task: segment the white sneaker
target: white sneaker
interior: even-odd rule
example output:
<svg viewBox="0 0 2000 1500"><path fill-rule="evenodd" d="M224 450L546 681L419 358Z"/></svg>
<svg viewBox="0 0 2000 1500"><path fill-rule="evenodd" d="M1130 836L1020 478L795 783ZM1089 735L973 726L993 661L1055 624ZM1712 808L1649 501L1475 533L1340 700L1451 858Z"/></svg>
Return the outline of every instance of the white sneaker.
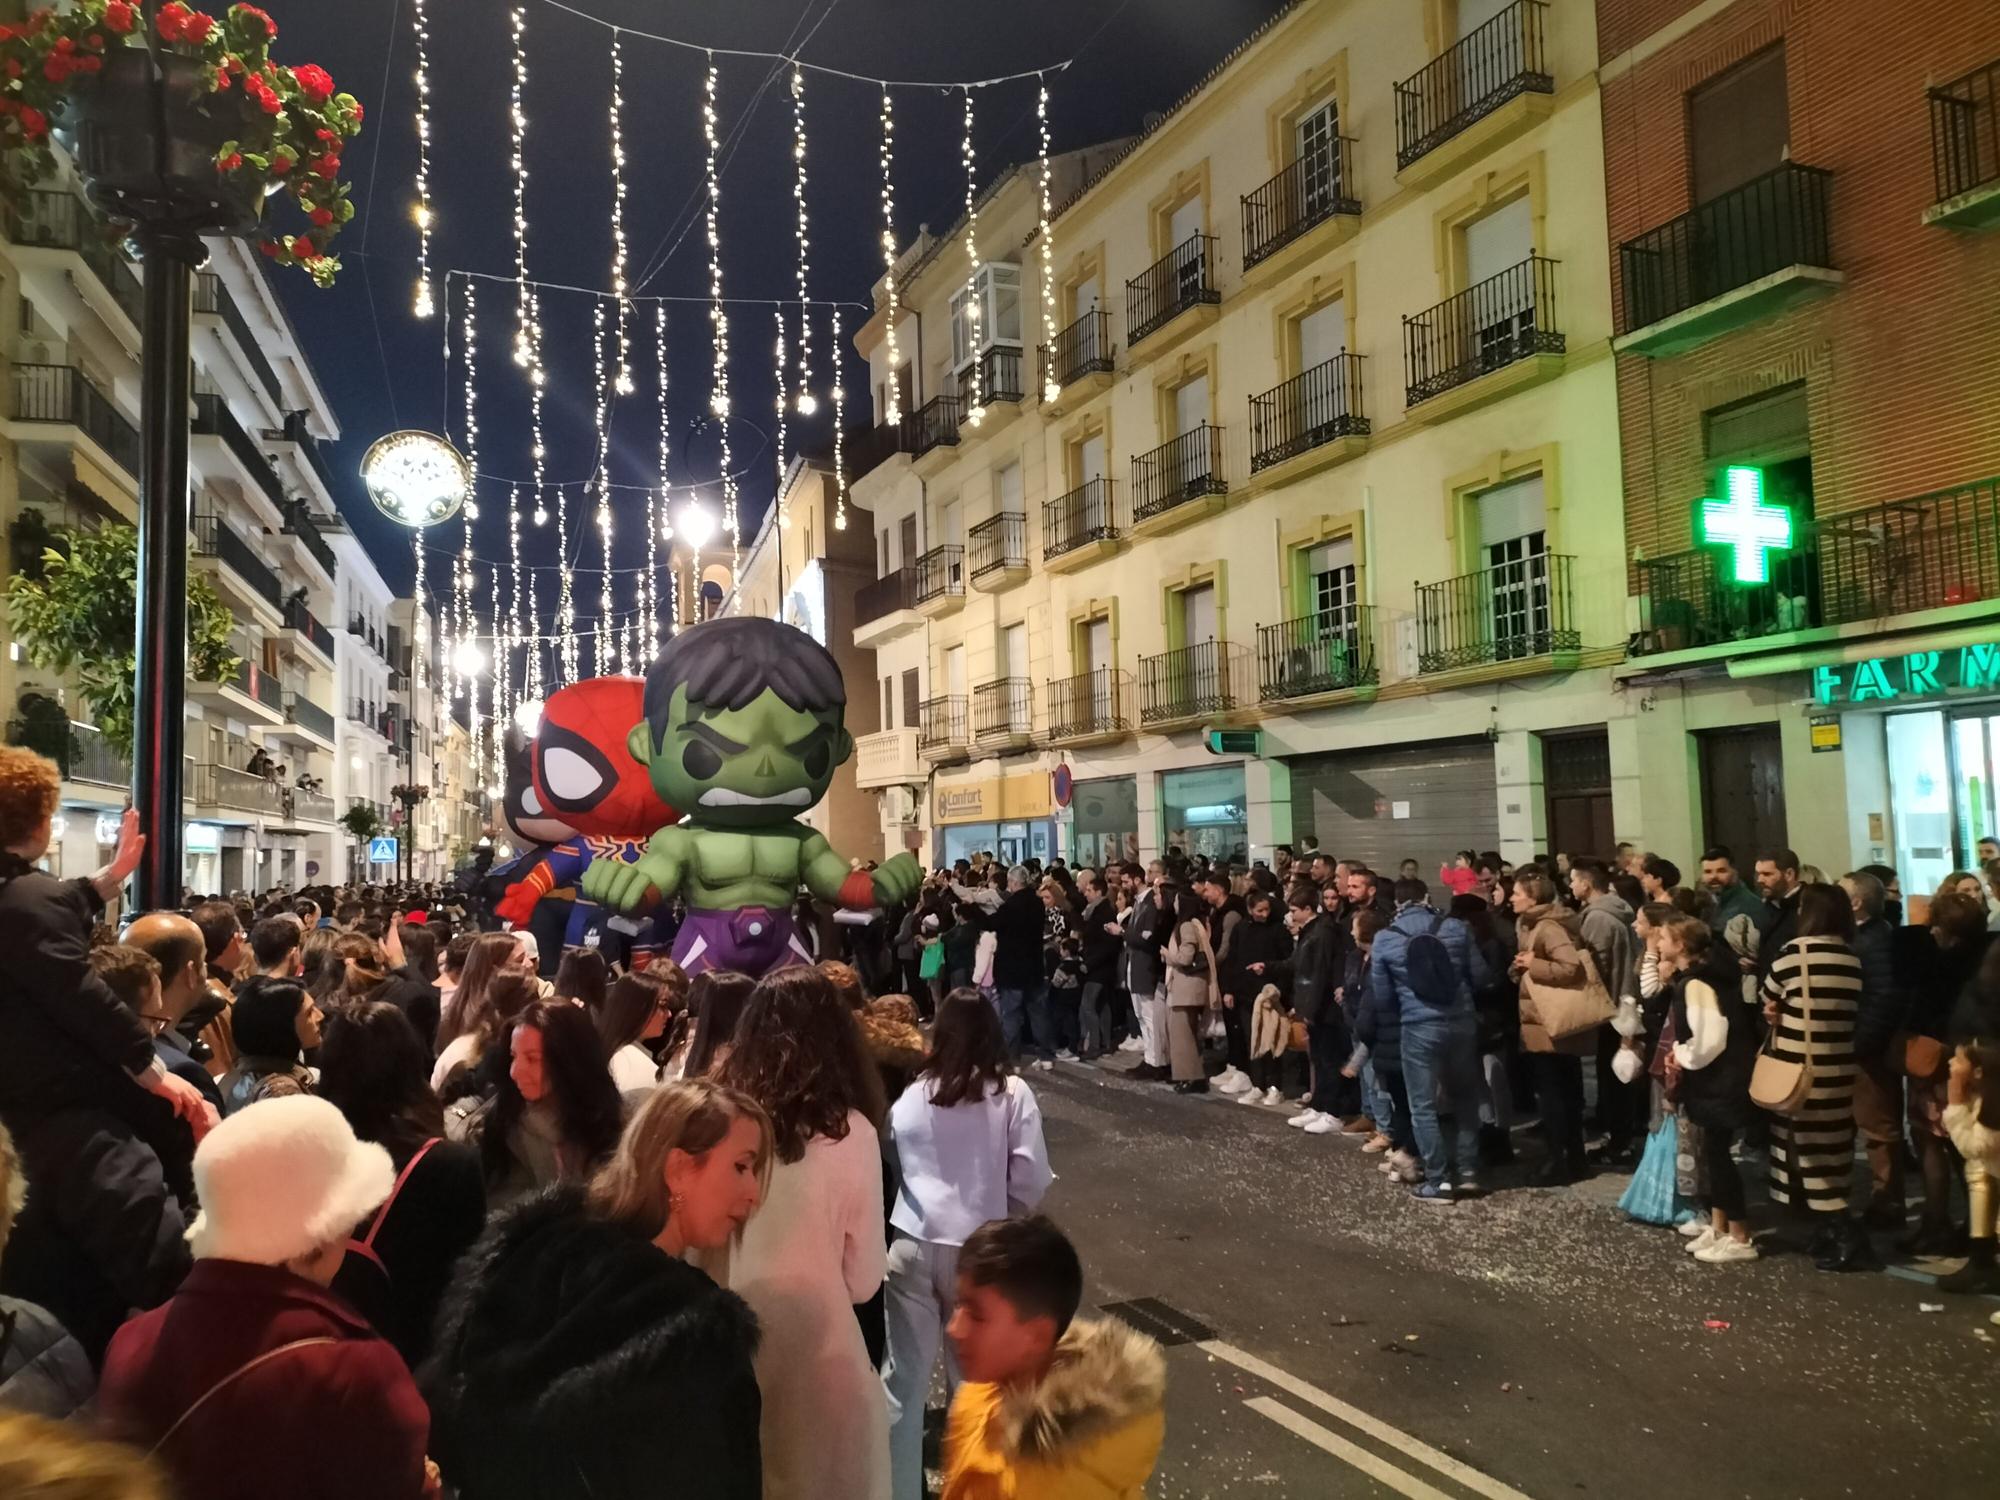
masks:
<svg viewBox="0 0 2000 1500"><path fill-rule="evenodd" d="M1237 1103L1247 1105L1262 1105L1265 1101L1262 1091L1251 1087L1235 1095Z"/></svg>
<svg viewBox="0 0 2000 1500"><path fill-rule="evenodd" d="M1724 1234L1716 1237L1713 1244L1697 1252L1694 1258L1706 1264L1725 1264L1755 1261L1761 1257L1754 1244L1736 1239L1732 1236Z"/></svg>
<svg viewBox="0 0 2000 1500"><path fill-rule="evenodd" d="M1270 1106L1283 1106L1285 1102L1279 1088L1273 1085L1266 1090L1263 1097L1263 1102Z"/></svg>
<svg viewBox="0 0 2000 1500"><path fill-rule="evenodd" d="M1395 1151L1388 1156L1387 1161L1392 1177L1405 1182L1414 1182L1421 1181L1423 1176L1421 1165L1415 1156L1407 1152Z"/></svg>
<svg viewBox="0 0 2000 1500"><path fill-rule="evenodd" d="M1418 1184L1424 1182L1424 1173L1421 1165L1413 1165L1405 1169L1399 1169L1394 1179L1408 1185Z"/></svg>
<svg viewBox="0 0 2000 1500"><path fill-rule="evenodd" d="M1143 1051L1144 1043L1142 1038L1135 1036L1130 1036L1123 1040L1119 1045L1117 1050L1124 1053L1134 1053Z"/></svg>
<svg viewBox="0 0 2000 1500"><path fill-rule="evenodd" d="M1700 1235L1685 1244L1684 1249L1690 1254L1698 1256L1713 1247L1719 1238L1726 1238L1726 1236L1718 1236L1712 1225L1705 1228Z"/></svg>
<svg viewBox="0 0 2000 1500"><path fill-rule="evenodd" d="M1057 1050L1055 1060L1069 1063L1074 1063L1080 1061L1078 1054L1067 1048Z"/></svg>
<svg viewBox="0 0 2000 1500"><path fill-rule="evenodd" d="M1312 1135L1324 1135L1338 1132L1341 1128L1339 1121L1333 1116L1322 1113L1302 1127L1304 1133Z"/></svg>
<svg viewBox="0 0 2000 1500"><path fill-rule="evenodd" d="M1045 1058L1039 1058L1034 1061L1033 1066L1035 1069L1043 1071L1053 1071L1054 1065L1052 1060Z"/></svg>
<svg viewBox="0 0 2000 1500"><path fill-rule="evenodd" d="M1710 1222L1699 1218L1690 1218L1676 1226L1677 1233L1686 1238L1693 1239L1711 1231Z"/></svg>
<svg viewBox="0 0 2000 1500"><path fill-rule="evenodd" d="M1227 1095L1238 1095L1250 1090L1252 1086L1247 1074L1230 1065L1211 1084L1217 1091Z"/></svg>
<svg viewBox="0 0 2000 1500"><path fill-rule="evenodd" d="M1286 1120L1287 1125L1294 1128L1304 1128L1320 1118L1320 1112L1313 1109L1308 1108Z"/></svg>

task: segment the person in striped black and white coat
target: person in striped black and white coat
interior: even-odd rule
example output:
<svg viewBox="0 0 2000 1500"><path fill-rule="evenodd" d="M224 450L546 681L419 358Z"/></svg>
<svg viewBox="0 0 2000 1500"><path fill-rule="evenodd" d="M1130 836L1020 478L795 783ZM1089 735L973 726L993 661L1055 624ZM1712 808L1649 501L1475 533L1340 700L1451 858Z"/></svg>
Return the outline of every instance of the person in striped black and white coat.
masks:
<svg viewBox="0 0 2000 1500"><path fill-rule="evenodd" d="M1773 957L1763 987L1765 1020L1773 1030L1771 1052L1780 1059L1803 1062L1810 1052L1811 1091L1797 1115L1771 1117L1770 1194L1773 1202L1809 1216L1816 1226L1808 1246L1819 1269L1833 1271L1880 1269L1861 1222L1849 1213L1849 1191L1854 1169L1855 1022L1864 985L1862 966L1850 943L1854 932L1851 904L1839 887L1815 883L1802 888L1795 932Z"/></svg>

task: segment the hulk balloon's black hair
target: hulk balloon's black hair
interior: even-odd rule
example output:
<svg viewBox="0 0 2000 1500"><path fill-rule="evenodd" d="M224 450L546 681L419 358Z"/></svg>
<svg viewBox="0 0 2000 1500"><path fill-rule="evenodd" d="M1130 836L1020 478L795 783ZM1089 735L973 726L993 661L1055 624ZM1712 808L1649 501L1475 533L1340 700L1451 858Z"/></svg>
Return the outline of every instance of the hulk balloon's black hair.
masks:
<svg viewBox="0 0 2000 1500"><path fill-rule="evenodd" d="M847 699L837 662L823 646L795 627L761 617L725 616L690 626L670 638L646 675L643 705L647 723L656 740L665 733L674 690L685 685L688 705L713 710L741 710L768 688L793 711L812 713L843 710Z"/></svg>

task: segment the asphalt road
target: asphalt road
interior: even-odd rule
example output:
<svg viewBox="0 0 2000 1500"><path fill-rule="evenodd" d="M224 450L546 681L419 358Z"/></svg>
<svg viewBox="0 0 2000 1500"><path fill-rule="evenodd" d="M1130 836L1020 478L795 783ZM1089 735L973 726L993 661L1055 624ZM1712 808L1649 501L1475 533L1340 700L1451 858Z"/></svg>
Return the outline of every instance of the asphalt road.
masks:
<svg viewBox="0 0 2000 1500"><path fill-rule="evenodd" d="M1635 1498L2000 1496L2000 1327L1988 1324L2000 1301L1948 1298L1885 1274L1826 1275L1800 1255L1776 1253L1751 1266L1698 1265L1668 1230L1631 1225L1612 1206L1623 1180L1600 1178L1572 1190L1506 1190L1507 1175L1486 1174L1498 1191L1478 1203L1425 1207L1382 1178L1355 1138L1307 1137L1283 1124L1288 1112L1180 1096L1093 1067L1032 1073L1058 1178L1047 1205L1083 1251L1091 1306L1142 1302L1129 1316L1170 1337L1168 1442L1150 1494L1156 1497L1256 1496L1290 1500L1335 1496L1518 1500L1595 1493Z"/></svg>

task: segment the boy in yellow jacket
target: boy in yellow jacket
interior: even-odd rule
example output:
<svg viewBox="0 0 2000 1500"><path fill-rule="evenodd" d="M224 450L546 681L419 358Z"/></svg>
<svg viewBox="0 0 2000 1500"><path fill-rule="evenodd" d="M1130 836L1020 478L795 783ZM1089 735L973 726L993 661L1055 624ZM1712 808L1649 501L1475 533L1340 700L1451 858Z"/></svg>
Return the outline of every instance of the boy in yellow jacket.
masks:
<svg viewBox="0 0 2000 1500"><path fill-rule="evenodd" d="M1164 1361L1154 1342L1117 1321L1074 1320L1082 1295L1082 1270L1075 1249L1051 1220L1038 1216L989 1222L971 1234L958 1255L956 1305L947 1329L965 1379L951 1404L946 1437L942 1500L1137 1500L1157 1461L1164 1434Z"/></svg>

